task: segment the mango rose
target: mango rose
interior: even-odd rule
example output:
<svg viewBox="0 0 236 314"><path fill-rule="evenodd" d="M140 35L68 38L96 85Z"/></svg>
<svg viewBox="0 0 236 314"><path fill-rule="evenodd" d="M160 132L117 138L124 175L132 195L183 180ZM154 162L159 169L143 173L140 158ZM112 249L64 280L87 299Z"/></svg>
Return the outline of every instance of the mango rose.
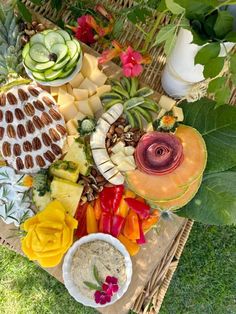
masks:
<svg viewBox="0 0 236 314"><path fill-rule="evenodd" d="M65 209L59 201L54 200L46 206L44 210L38 213L33 217L26 220L20 228L28 233L22 240L22 250L30 260L37 260L42 267L53 267L59 264L63 256L72 244L73 240L73 231L77 228L78 222L71 215L67 214Z"/></svg>

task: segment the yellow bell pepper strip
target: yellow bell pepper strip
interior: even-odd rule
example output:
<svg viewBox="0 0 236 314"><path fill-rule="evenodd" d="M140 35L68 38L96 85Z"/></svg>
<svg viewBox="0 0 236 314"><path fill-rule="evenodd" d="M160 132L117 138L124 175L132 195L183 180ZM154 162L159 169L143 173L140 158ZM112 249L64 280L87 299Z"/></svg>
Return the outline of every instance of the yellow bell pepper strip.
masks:
<svg viewBox="0 0 236 314"><path fill-rule="evenodd" d="M121 216L117 215L114 215L112 218L112 224L111 233L114 237L118 237L119 233L120 234L124 224L125 220L125 218Z"/></svg>
<svg viewBox="0 0 236 314"><path fill-rule="evenodd" d="M95 217L97 221L99 221L101 216L102 211L100 202L100 198L99 198L95 200L94 209Z"/></svg>
<svg viewBox="0 0 236 314"><path fill-rule="evenodd" d="M87 232L89 234L93 233L97 233L98 231L97 221L96 220L94 211L93 207L89 204L87 208L86 214L86 218Z"/></svg>
<svg viewBox="0 0 236 314"><path fill-rule="evenodd" d="M99 223L99 232L110 234L111 232L112 215L111 213L107 212L102 212L101 217Z"/></svg>
<svg viewBox="0 0 236 314"><path fill-rule="evenodd" d="M130 210L129 213L126 218L124 227L123 232L123 233L128 239L132 240L136 240L140 238L140 234L139 221L138 215L132 210Z"/></svg>
<svg viewBox="0 0 236 314"><path fill-rule="evenodd" d="M129 209L128 205L125 200L126 196L122 196L122 197L119 207L117 211L117 214L125 218L128 215Z"/></svg>
<svg viewBox="0 0 236 314"><path fill-rule="evenodd" d="M150 206L146 204L141 202L138 200L131 198L125 198L125 200L128 206L139 215L140 219L145 219L149 217L150 215Z"/></svg>
<svg viewBox="0 0 236 314"><path fill-rule="evenodd" d="M138 244L131 241L123 235L121 233L118 237L119 241L124 245L131 256L132 256L136 255L139 251L140 250L140 246Z"/></svg>
<svg viewBox="0 0 236 314"><path fill-rule="evenodd" d="M137 244L141 245L146 243L146 241L144 233L142 226L142 222L139 218L139 224L140 238L136 240Z"/></svg>
<svg viewBox="0 0 236 314"><path fill-rule="evenodd" d="M42 267L53 267L59 264L62 260L63 256L72 244L74 231L77 227L78 223L73 217L66 212L66 210L58 200L54 200L45 207L46 208L34 216L28 219L21 225L21 229L27 232L26 236L21 240L22 250L30 260L37 260Z"/></svg>
<svg viewBox="0 0 236 314"><path fill-rule="evenodd" d="M75 236L79 238L83 237L83 236L87 235L87 225L86 227L87 222L86 215L88 204L89 203L86 203L82 205L80 203L76 211L75 218L78 222L78 226L76 231L75 232Z"/></svg>
<svg viewBox="0 0 236 314"><path fill-rule="evenodd" d="M146 233L158 222L160 215L159 211L158 210L154 210L150 216L146 219L142 221L142 228L145 233Z"/></svg>

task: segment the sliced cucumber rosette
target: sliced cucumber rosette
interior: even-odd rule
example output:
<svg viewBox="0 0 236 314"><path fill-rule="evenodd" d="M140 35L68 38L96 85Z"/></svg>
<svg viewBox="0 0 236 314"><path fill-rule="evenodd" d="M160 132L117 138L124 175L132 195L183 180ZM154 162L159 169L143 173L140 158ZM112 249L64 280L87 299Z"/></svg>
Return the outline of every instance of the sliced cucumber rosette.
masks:
<svg viewBox="0 0 236 314"><path fill-rule="evenodd" d="M79 42L75 39L71 37L71 35L64 30L60 29L53 30L46 30L31 37L30 41L24 48L22 52L25 67L29 70L27 73L32 75L36 80L40 80L42 82L53 81L58 79L62 79L66 78L71 75L78 65L79 59L81 56L81 48Z"/></svg>

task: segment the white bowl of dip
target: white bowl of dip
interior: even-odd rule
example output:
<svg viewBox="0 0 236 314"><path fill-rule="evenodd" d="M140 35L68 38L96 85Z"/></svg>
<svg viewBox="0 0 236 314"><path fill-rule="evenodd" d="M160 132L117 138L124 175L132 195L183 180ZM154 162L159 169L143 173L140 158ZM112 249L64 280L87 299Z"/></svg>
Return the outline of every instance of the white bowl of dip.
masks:
<svg viewBox="0 0 236 314"><path fill-rule="evenodd" d="M127 290L130 284L132 276L132 262L130 256L128 252L122 243L117 239L110 235L101 233L95 233L87 236L83 237L74 243L68 251L64 258L63 267L62 267L64 283L68 291L73 298L84 305L96 308L99 308L111 305L121 298ZM119 251L124 258L125 270L126 274L126 278L125 282L120 285L118 281L119 288L118 292L113 295L110 302L103 305L96 303L94 299L88 297L83 294L79 288L75 283L76 276L72 274L72 270L73 260L76 253L82 245L91 242L100 241L98 240L106 242L112 246L118 251ZM84 264L77 265L82 269L88 267L89 269L89 275L92 271L89 267L86 261ZM100 256L96 256L96 260L98 260ZM112 276L113 274L107 273L107 275ZM93 293L96 291L94 289ZM98 271L99 274L99 268Z"/></svg>

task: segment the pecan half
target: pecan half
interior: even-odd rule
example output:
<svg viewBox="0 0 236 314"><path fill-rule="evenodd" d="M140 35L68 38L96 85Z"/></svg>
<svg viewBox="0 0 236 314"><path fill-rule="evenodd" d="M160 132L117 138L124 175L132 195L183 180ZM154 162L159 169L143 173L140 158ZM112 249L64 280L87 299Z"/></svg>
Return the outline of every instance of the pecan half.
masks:
<svg viewBox="0 0 236 314"><path fill-rule="evenodd" d="M20 156L21 154L21 146L18 144L14 144L13 149L13 154L16 156Z"/></svg>
<svg viewBox="0 0 236 314"><path fill-rule="evenodd" d="M10 157L11 155L11 144L5 141L2 146L2 152L5 157Z"/></svg>
<svg viewBox="0 0 236 314"><path fill-rule="evenodd" d="M50 137L47 133L43 133L42 136L42 140L45 146L50 146L52 142L52 141Z"/></svg>
<svg viewBox="0 0 236 314"><path fill-rule="evenodd" d="M28 86L28 90L32 96L37 97L40 93L37 89L31 86Z"/></svg>
<svg viewBox="0 0 236 314"><path fill-rule="evenodd" d="M26 132L25 127L21 124L20 123L17 127L17 134L20 139L26 136Z"/></svg>
<svg viewBox="0 0 236 314"><path fill-rule="evenodd" d="M33 150L37 150L41 149L42 146L41 141L38 137L35 137L32 142L32 146Z"/></svg>
<svg viewBox="0 0 236 314"><path fill-rule="evenodd" d="M55 155L57 155L57 156L62 154L62 150L58 145L54 144L52 144L51 147L52 150Z"/></svg>
<svg viewBox="0 0 236 314"><path fill-rule="evenodd" d="M51 107L55 105L55 103L53 102L54 101L49 98L50 97L44 96L42 99L45 104L49 107Z"/></svg>
<svg viewBox="0 0 236 314"><path fill-rule="evenodd" d="M23 89L18 89L18 95L21 101L25 101L28 100L29 96Z"/></svg>
<svg viewBox="0 0 236 314"><path fill-rule="evenodd" d="M46 160L47 160L52 163L56 158L54 154L50 151L49 150L43 154Z"/></svg>
<svg viewBox="0 0 236 314"><path fill-rule="evenodd" d="M16 109L15 110L15 116L17 120L21 120L24 119L25 116L22 110L18 108Z"/></svg>
<svg viewBox="0 0 236 314"><path fill-rule="evenodd" d="M17 157L16 160L16 165L18 170L20 170L24 169L24 165L22 159L19 157Z"/></svg>
<svg viewBox="0 0 236 314"><path fill-rule="evenodd" d="M1 141L3 137L5 132L5 128L4 127L0 127L0 139Z"/></svg>
<svg viewBox="0 0 236 314"><path fill-rule="evenodd" d="M25 167L28 169L33 168L34 164L33 159L31 155L26 155L25 158Z"/></svg>
<svg viewBox="0 0 236 314"><path fill-rule="evenodd" d="M34 116L33 118L33 122L36 128L40 130L41 129L45 126L44 125L40 118L38 116Z"/></svg>
<svg viewBox="0 0 236 314"><path fill-rule="evenodd" d="M26 152L31 152L32 150L32 145L29 141L25 141L23 144L23 150Z"/></svg>
<svg viewBox="0 0 236 314"><path fill-rule="evenodd" d="M37 101L33 101L33 104L37 110L42 111L46 110L45 109L45 108L43 104L40 100L35 100Z"/></svg>
<svg viewBox="0 0 236 314"><path fill-rule="evenodd" d="M13 121L13 115L11 111L7 110L5 113L5 121L8 123L12 123Z"/></svg>
<svg viewBox="0 0 236 314"><path fill-rule="evenodd" d="M49 111L49 113L53 119L54 120L58 121L62 119L61 114L57 111L55 109L51 108Z"/></svg>
<svg viewBox="0 0 236 314"><path fill-rule="evenodd" d="M15 138L16 136L16 132L14 126L11 124L10 123L7 127L7 133L10 138Z"/></svg>
<svg viewBox="0 0 236 314"><path fill-rule="evenodd" d="M7 99L10 105L16 105L17 103L17 99L13 93L9 92L7 94Z"/></svg>
<svg viewBox="0 0 236 314"><path fill-rule="evenodd" d="M3 119L3 113L1 109L0 112L0 123Z"/></svg>
<svg viewBox="0 0 236 314"><path fill-rule="evenodd" d="M63 126L59 124L58 125L57 123L56 128L62 136L63 136L67 134L67 132L64 126Z"/></svg>
<svg viewBox="0 0 236 314"><path fill-rule="evenodd" d="M27 103L24 107L24 111L27 116L33 116L35 114L35 110L34 106L30 103Z"/></svg>
<svg viewBox="0 0 236 314"><path fill-rule="evenodd" d="M51 128L49 129L49 133L53 141L56 142L60 140L60 135L55 129Z"/></svg>
<svg viewBox="0 0 236 314"><path fill-rule="evenodd" d="M5 93L1 93L3 94L0 94L0 106L3 107L6 105L6 97Z"/></svg>
<svg viewBox="0 0 236 314"><path fill-rule="evenodd" d="M45 166L46 164L42 156L38 155L37 155L35 159L36 159L36 161L37 165L41 168Z"/></svg>
<svg viewBox="0 0 236 314"><path fill-rule="evenodd" d="M30 121L27 121L26 125L26 129L29 134L31 134L35 132L35 128L33 123L29 120Z"/></svg>
<svg viewBox="0 0 236 314"><path fill-rule="evenodd" d="M41 116L41 121L45 124L43 125L48 125L52 123L53 122L52 118L47 114L49 113L43 112Z"/></svg>

